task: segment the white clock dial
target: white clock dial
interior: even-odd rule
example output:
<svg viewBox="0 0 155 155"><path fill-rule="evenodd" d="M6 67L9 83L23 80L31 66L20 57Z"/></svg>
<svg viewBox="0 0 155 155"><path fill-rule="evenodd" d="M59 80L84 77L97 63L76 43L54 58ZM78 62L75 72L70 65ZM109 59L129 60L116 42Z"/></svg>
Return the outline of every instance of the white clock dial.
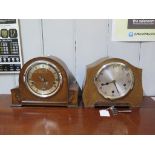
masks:
<svg viewBox="0 0 155 155"><path fill-rule="evenodd" d="M128 94L131 89L133 88L134 82L134 76L132 70L125 64L118 62L114 62L103 65L100 69L99 69L94 79L94 82L96 86L99 93L106 98L112 99L110 100L117 99L123 97Z"/></svg>

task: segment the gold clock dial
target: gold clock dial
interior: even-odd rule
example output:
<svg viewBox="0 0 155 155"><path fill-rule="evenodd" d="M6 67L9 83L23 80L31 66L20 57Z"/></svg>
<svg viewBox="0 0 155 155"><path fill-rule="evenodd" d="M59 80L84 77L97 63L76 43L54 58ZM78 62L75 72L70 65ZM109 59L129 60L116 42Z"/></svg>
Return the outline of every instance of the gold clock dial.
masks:
<svg viewBox="0 0 155 155"><path fill-rule="evenodd" d="M35 95L41 97L48 97L54 95L59 89L62 83L62 76L59 70L54 64L50 63L47 61L37 61L28 66L25 72L25 82L28 89Z"/></svg>
<svg viewBox="0 0 155 155"><path fill-rule="evenodd" d="M103 65L100 69L99 69L94 79L94 82L96 86L99 93L106 98L112 99L110 100L117 99L123 97L128 94L131 89L133 88L134 82L134 76L132 71L126 64L118 62L114 62Z"/></svg>

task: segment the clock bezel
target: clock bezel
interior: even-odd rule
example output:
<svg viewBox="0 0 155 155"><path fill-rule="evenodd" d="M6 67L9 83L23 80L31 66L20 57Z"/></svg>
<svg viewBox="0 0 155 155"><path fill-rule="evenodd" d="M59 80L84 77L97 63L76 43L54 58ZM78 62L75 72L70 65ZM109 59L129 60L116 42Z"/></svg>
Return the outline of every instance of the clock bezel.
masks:
<svg viewBox="0 0 155 155"><path fill-rule="evenodd" d="M25 84L29 91L36 96L40 97L41 98L45 98L55 95L59 90L63 82L62 75L59 69L56 65L51 62L50 62L47 60L39 60L35 61L27 66L27 67L24 73L24 76L23 76ZM36 92L29 86L28 81L28 73L32 68L33 67L34 67L39 64L44 64L48 65L54 69L57 73L59 78L59 83L56 89L52 92L48 94L41 94Z"/></svg>
<svg viewBox="0 0 155 155"><path fill-rule="evenodd" d="M115 61L113 62L112 62L105 64L101 67L99 69L94 77L94 83L96 87L98 92L100 93L98 94L101 94L104 98L112 100L123 98L125 96L133 89L135 80L134 78L134 74L131 68L127 64L120 62ZM97 85L96 78L99 76L103 69L108 68L106 67L110 66L113 65L120 65L128 68L130 73L131 79L131 84L127 91L120 96L113 96L107 95L100 91L99 87Z"/></svg>

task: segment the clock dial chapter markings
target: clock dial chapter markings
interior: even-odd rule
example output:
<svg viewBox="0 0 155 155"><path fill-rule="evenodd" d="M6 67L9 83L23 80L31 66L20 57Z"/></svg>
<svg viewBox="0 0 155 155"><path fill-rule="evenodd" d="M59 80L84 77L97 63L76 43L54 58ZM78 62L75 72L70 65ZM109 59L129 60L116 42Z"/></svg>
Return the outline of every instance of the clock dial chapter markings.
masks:
<svg viewBox="0 0 155 155"><path fill-rule="evenodd" d="M31 91L38 96L49 96L49 95L54 93L59 89L61 82L61 75L60 71L53 66L53 65L46 62L47 63L42 63L38 62L40 63L35 63L35 64L30 66L26 76L27 81L27 85L30 90Z"/></svg>
<svg viewBox="0 0 155 155"><path fill-rule="evenodd" d="M30 79L29 78L29 83L30 85L34 85L35 83L36 82L32 80Z"/></svg>
<svg viewBox="0 0 155 155"><path fill-rule="evenodd" d="M101 69L100 70L96 76L94 81L100 93L105 96L108 96L109 99L111 95L114 98L118 98L123 96L128 93L129 90L131 89L133 81L133 75L131 69L129 69L129 67L121 63L111 63ZM104 93L107 92L107 94Z"/></svg>

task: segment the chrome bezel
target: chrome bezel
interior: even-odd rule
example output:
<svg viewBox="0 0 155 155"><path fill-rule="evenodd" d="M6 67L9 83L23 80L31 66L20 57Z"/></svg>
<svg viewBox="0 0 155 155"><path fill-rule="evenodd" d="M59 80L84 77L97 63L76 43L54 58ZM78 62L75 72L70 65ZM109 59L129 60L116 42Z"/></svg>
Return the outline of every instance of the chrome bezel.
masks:
<svg viewBox="0 0 155 155"><path fill-rule="evenodd" d="M30 64L26 69L24 75L24 81L29 91L36 96L43 98L46 98L52 96L58 92L61 86L63 81L61 72L60 71L56 65L48 61L44 60L39 60L37 61L36 61ZM53 92L46 94L41 94L36 92L29 86L28 79L28 75L30 70L37 65L39 64L43 64L48 65L54 69L57 73L59 78L59 82L57 87Z"/></svg>
<svg viewBox="0 0 155 155"><path fill-rule="evenodd" d="M128 65L121 62L109 62L111 63L104 64L97 72L94 78L94 83L98 91L103 97L108 99L113 100L121 98L125 96L129 93L129 91L133 89L134 83L134 75L132 70ZM112 65L120 65L128 68L129 69L129 73L131 77L131 79L132 81L130 86L126 92L125 92L120 96L112 96L104 94L101 90L100 92L100 89L98 87L97 83L95 79L99 76L102 71L109 66L111 66Z"/></svg>

